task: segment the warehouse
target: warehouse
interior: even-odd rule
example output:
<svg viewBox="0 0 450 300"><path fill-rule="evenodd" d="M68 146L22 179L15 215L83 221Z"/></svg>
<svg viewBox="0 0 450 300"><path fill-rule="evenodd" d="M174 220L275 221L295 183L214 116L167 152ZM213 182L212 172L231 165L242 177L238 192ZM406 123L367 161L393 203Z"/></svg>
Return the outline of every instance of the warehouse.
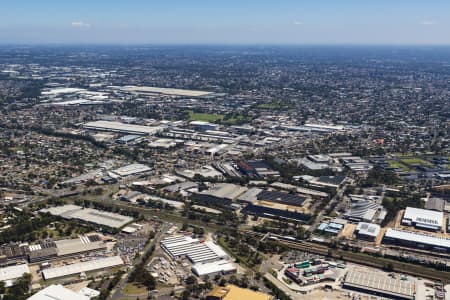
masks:
<svg viewBox="0 0 450 300"><path fill-rule="evenodd" d="M403 225L413 226L417 228L427 230L438 231L442 230L443 223L444 217L442 212L423 209L410 207L407 207L404 214L402 221Z"/></svg>
<svg viewBox="0 0 450 300"><path fill-rule="evenodd" d="M249 204L240 212L243 214L255 215L261 217L275 219L285 219L298 221L303 222L307 222L310 220L311 216L307 214L301 213L295 210L288 210L289 206L285 205L282 209L280 204L278 208L269 207L269 206Z"/></svg>
<svg viewBox="0 0 450 300"><path fill-rule="evenodd" d="M81 294L68 289L61 285L51 285L41 290L26 300L89 300L90 298Z"/></svg>
<svg viewBox="0 0 450 300"><path fill-rule="evenodd" d="M81 236L75 239L66 239L55 241L57 253L58 257L67 256L94 251L106 250L106 244L102 241L101 241L97 235L93 236Z"/></svg>
<svg viewBox="0 0 450 300"><path fill-rule="evenodd" d="M94 260L67 265L46 269L42 271L42 275L45 280L56 278L63 277L71 275L78 274L85 272L100 270L117 266L123 265L123 261L120 256L115 256L111 257L101 258Z"/></svg>
<svg viewBox="0 0 450 300"><path fill-rule="evenodd" d="M17 265L1 268L0 269L0 281L6 282L6 286L10 286L11 285L13 280L19 278L25 274L30 272L29 268L27 264L19 264L21 265Z"/></svg>
<svg viewBox="0 0 450 300"><path fill-rule="evenodd" d="M172 96L195 97L200 97L215 94L212 92L193 90L182 89L168 88L155 87L145 86L125 86L120 88L121 90L141 94L160 94Z"/></svg>
<svg viewBox="0 0 450 300"><path fill-rule="evenodd" d="M111 171L113 174L118 176L123 177L144 173L151 171L151 168L145 165L135 163L137 164L131 164Z"/></svg>
<svg viewBox="0 0 450 300"><path fill-rule="evenodd" d="M247 188L242 186L226 183L220 183L213 185L210 189L199 192L194 193L195 199L207 202L215 203L220 205L229 206L231 205L234 199L235 199L247 191Z"/></svg>
<svg viewBox="0 0 450 300"><path fill-rule="evenodd" d="M374 294L378 296L397 299L414 299L415 288L415 284L412 282L390 277L386 274L380 273L370 272L366 270L362 271L356 270L350 270L346 275L343 286L349 289L360 291L365 293Z"/></svg>
<svg viewBox="0 0 450 300"><path fill-rule="evenodd" d="M216 275L225 275L232 274L236 273L237 269L235 265L226 259L225 261L205 263L201 264L197 264L193 265L192 270L193 273L199 277L209 276L211 278L215 276Z"/></svg>
<svg viewBox="0 0 450 300"><path fill-rule="evenodd" d="M408 247L424 249L437 251L441 252L443 251L450 252L450 239L424 234L401 230L393 229L389 228L384 236L383 241L384 244L402 245Z"/></svg>
<svg viewBox="0 0 450 300"><path fill-rule="evenodd" d="M264 190L257 194L257 199L261 201L266 201L276 203L284 204L292 206L302 206L306 198L294 193L286 193L278 191L274 191Z"/></svg>
<svg viewBox="0 0 450 300"><path fill-rule="evenodd" d="M173 259L183 257L187 257L193 264L202 263L212 262L225 259L228 259L228 255L224 252L222 248L210 241L202 243L197 239L194 239L190 237L182 236L176 236L167 238L161 241L161 246L164 251Z"/></svg>
<svg viewBox="0 0 450 300"><path fill-rule="evenodd" d="M106 226L112 228L119 228L133 221L133 218L115 213L107 212L94 209L90 208L84 208L76 205L68 204L69 205L58 206L46 209L41 209L40 212L43 213L49 213L53 215L59 216L65 219L76 219L95 224L100 225Z"/></svg>
<svg viewBox="0 0 450 300"><path fill-rule="evenodd" d="M105 131L122 133L126 134L143 135L153 135L164 130L164 128L159 126L151 126L137 125L124 123L113 121L106 121L100 120L86 123L82 126L86 129Z"/></svg>

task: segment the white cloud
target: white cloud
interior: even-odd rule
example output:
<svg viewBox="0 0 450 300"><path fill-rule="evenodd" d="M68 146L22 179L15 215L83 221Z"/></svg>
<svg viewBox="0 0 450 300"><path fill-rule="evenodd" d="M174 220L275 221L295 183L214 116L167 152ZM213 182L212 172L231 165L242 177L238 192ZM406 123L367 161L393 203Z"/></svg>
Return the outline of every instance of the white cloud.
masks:
<svg viewBox="0 0 450 300"><path fill-rule="evenodd" d="M293 25L298 25L296 26L300 25L303 25L304 23L300 21L295 21L294 20Z"/></svg>
<svg viewBox="0 0 450 300"><path fill-rule="evenodd" d="M91 27L91 24L83 22L84 21L73 21L71 24L72 27L79 28L87 28Z"/></svg>
<svg viewBox="0 0 450 300"><path fill-rule="evenodd" d="M422 21L418 24L425 26L429 26L436 25L437 23L436 21L432 20L425 20L423 21Z"/></svg>

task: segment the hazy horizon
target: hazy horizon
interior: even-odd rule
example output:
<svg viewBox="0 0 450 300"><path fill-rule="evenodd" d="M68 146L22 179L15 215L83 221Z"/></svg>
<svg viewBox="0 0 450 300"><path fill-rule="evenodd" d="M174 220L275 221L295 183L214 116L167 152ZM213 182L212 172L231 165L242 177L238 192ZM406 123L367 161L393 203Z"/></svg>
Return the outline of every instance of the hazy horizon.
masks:
<svg viewBox="0 0 450 300"><path fill-rule="evenodd" d="M4 2L0 14L0 44L109 44L132 45L136 44L169 45L203 44L272 45L450 45L450 1L435 1L431 4L416 0L409 1L401 0L395 2L384 0L369 2L350 0L337 1L323 0L308 2L288 0L275 2L259 0L215 2L203 0L184 1L180 0L172 0L160 2L138 0L124 1L63 1L47 0L37 1L24 0Z"/></svg>

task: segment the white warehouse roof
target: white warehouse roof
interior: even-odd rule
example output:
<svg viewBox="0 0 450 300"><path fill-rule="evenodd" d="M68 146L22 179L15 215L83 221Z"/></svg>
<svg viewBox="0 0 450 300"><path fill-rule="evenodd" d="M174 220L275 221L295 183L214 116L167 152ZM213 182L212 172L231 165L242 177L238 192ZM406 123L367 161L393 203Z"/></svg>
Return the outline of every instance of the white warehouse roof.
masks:
<svg viewBox="0 0 450 300"><path fill-rule="evenodd" d="M89 300L90 298L81 294L75 292L62 286L63 285L50 285L27 299L28 300Z"/></svg>
<svg viewBox="0 0 450 300"><path fill-rule="evenodd" d="M443 222L443 213L441 212L411 207L407 207L404 214L402 222L410 223L408 222L416 223L417 226L424 227L437 227L442 228Z"/></svg>
<svg viewBox="0 0 450 300"><path fill-rule="evenodd" d="M66 219L76 219L96 224L103 225L113 228L119 228L134 220L133 218L115 213L103 211L95 209L89 208L85 208L76 205L68 204L69 205L58 206L40 210L41 213L49 213L52 215L56 215Z"/></svg>
<svg viewBox="0 0 450 300"><path fill-rule="evenodd" d="M42 271L43 277L45 280L67 276L80 273L103 269L120 265L123 265L123 261L120 256L112 256L114 257L109 257L83 262L67 265L61 267L57 267L46 269Z"/></svg>
<svg viewBox="0 0 450 300"><path fill-rule="evenodd" d="M356 231L358 231L358 234L364 235L366 236L377 237L381 229L379 225L370 223L360 222L359 222L357 226Z"/></svg>
<svg viewBox="0 0 450 300"><path fill-rule="evenodd" d="M126 176L140 173L147 172L151 170L151 168L145 165L135 163L137 164L132 164L124 166L120 168L113 170L112 172L122 177Z"/></svg>
<svg viewBox="0 0 450 300"><path fill-rule="evenodd" d="M100 120L98 121L94 121L86 123L83 126L84 128L98 130L117 132L145 135L153 135L161 131L162 131L163 127L157 126L150 126L130 124L113 121L106 121Z"/></svg>
<svg viewBox="0 0 450 300"><path fill-rule="evenodd" d="M191 237L181 236L167 238L161 241L161 245L164 250L173 258L184 256L188 257L195 265L195 263L225 259L229 257L224 250L219 246L210 241L202 243L197 239L192 239Z"/></svg>
<svg viewBox="0 0 450 300"><path fill-rule="evenodd" d="M20 277L24 274L27 273L31 273L27 264L22 264L20 265L10 266L8 267L0 268L0 281L14 280Z"/></svg>
<svg viewBox="0 0 450 300"><path fill-rule="evenodd" d="M386 232L385 237L388 238L402 240L409 241L421 244L433 246L450 249L450 239L424 234L401 230L398 230L389 228Z"/></svg>
<svg viewBox="0 0 450 300"><path fill-rule="evenodd" d="M235 267L230 261L223 261L219 262L213 262L201 264L197 264L193 265L192 270L197 276L205 276L205 275L221 273L221 272L226 273L237 270L236 269L236 265Z"/></svg>

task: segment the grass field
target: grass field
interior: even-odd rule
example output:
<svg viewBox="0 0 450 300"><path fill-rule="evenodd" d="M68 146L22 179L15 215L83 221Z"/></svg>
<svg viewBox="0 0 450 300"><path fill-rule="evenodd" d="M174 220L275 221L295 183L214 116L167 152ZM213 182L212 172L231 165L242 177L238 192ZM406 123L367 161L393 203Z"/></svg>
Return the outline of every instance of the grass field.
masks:
<svg viewBox="0 0 450 300"><path fill-rule="evenodd" d="M402 169L404 171L409 171L409 168L405 165L398 161L394 160L389 160L386 162L390 165L388 166L392 168Z"/></svg>
<svg viewBox="0 0 450 300"><path fill-rule="evenodd" d="M192 121L200 121L211 122L215 122L224 118L224 116L220 114L201 113L196 113L192 111L189 111L189 120Z"/></svg>
<svg viewBox="0 0 450 300"><path fill-rule="evenodd" d="M220 121L223 124L230 125L234 125L236 124L250 121L251 119L241 114L234 114L229 118L225 118L225 116L221 114L202 113L198 113L191 111L189 111L189 121L199 121L212 122L212 123Z"/></svg>
<svg viewBox="0 0 450 300"><path fill-rule="evenodd" d="M135 285L137 284L131 283L127 283L122 292L125 295L138 295L143 294L148 292L146 288Z"/></svg>
<svg viewBox="0 0 450 300"><path fill-rule="evenodd" d="M401 158L400 161L405 164L412 165L419 165L427 167L431 166L433 165L429 162L420 158L414 157L412 158Z"/></svg>

